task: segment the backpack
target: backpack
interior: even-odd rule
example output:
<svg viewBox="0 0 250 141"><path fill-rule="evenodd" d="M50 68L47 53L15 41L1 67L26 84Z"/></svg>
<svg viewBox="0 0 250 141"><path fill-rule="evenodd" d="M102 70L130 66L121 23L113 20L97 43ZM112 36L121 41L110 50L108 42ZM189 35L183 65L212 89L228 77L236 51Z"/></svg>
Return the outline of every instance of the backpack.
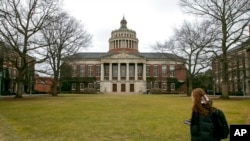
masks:
<svg viewBox="0 0 250 141"><path fill-rule="evenodd" d="M225 116L222 110L218 109L217 108L213 114L213 118L214 128L215 131L214 132L215 137L221 139L226 139L228 137L229 133L229 127Z"/></svg>

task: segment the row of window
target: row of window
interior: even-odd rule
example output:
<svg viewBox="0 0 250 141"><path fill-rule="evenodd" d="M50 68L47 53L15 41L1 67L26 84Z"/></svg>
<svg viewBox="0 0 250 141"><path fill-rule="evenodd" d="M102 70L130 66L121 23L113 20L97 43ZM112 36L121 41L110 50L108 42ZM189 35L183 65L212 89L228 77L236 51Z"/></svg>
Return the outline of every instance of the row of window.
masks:
<svg viewBox="0 0 250 141"><path fill-rule="evenodd" d="M10 68L5 69L7 68L4 68L2 77L4 78L8 77L7 76L11 78L15 78L17 75L17 69L13 67L8 67ZM7 71L7 69L8 69L8 70Z"/></svg>
<svg viewBox="0 0 250 141"><path fill-rule="evenodd" d="M160 82L156 82L154 83L147 83L147 89L149 90L153 88L160 88L164 90L167 90L167 83L161 83L161 87L159 83ZM170 90L175 90L175 85L177 84L173 83L170 83Z"/></svg>
<svg viewBox="0 0 250 141"><path fill-rule="evenodd" d="M114 35L114 37L132 37L132 39L135 35L134 34L122 33L117 33L112 35Z"/></svg>
<svg viewBox="0 0 250 141"><path fill-rule="evenodd" d="M84 83L80 83L80 90L84 90L86 88L94 88L99 89L100 87L100 83L86 83L88 84ZM76 87L77 83L72 83L71 88L72 90L76 90L77 88Z"/></svg>
<svg viewBox="0 0 250 141"><path fill-rule="evenodd" d="M136 46L136 42L131 40L117 40L113 41L113 45L112 43L113 47L114 48L134 48Z"/></svg>
<svg viewBox="0 0 250 141"><path fill-rule="evenodd" d="M95 67L96 71L95 69L95 75L94 72L94 66L92 65L88 65L87 68L87 75L88 77L99 76L101 75L101 67L100 65L96 65ZM79 76L82 77L86 76L85 73L86 73L85 70L86 72L85 67L85 65L80 65L80 72ZM77 65L72 65L72 77L76 77L77 75Z"/></svg>
<svg viewBox="0 0 250 141"><path fill-rule="evenodd" d="M147 83L147 89L149 90L153 88L161 88L161 89L166 90L167 88L167 83L163 83L162 82L161 87L159 85L159 83L155 82L156 83L151 84L153 83ZM100 85L99 83L93 84L95 83L88 83L87 85L83 83L80 83L80 90L84 90L86 88L93 88L100 89ZM123 92L126 92L126 84L121 84L121 90L119 91ZM112 90L113 92L117 92L117 85L119 84L112 84ZM134 84L130 84L129 87L130 85L129 90L130 92L134 92ZM171 83L170 86L170 90L175 90L175 83ZM72 83L71 89L74 90L76 90L76 85L77 85L76 83Z"/></svg>
<svg viewBox="0 0 250 141"><path fill-rule="evenodd" d="M87 76L90 77L97 76L97 77L101 75L101 67L100 65L96 65L95 68L95 75L94 72L94 66L92 65L88 65L87 68ZM167 65L161 65L161 69L159 66L160 65L154 65L153 68L153 76L157 76L156 77L160 75L160 68L161 70L161 76L167 76ZM122 77L126 77L127 70L125 62L124 64L122 64L124 63L120 64L120 76ZM129 77L134 77L135 75L135 64L129 64L128 69L129 73ZM112 64L112 77L118 77L118 64ZM143 64L138 64L137 67L137 75L138 77L142 77L143 75ZM109 64L104 64L104 76L107 77L110 75L110 70L109 72L110 67ZM170 77L175 77L175 67L174 65L170 65L169 67L170 73ZM80 65L80 72L79 76L82 77L84 77L86 72L85 71L85 65ZM72 65L72 77L76 77L77 75L77 65ZM146 67L146 75L147 77L151 76L151 67L152 66L148 65Z"/></svg>

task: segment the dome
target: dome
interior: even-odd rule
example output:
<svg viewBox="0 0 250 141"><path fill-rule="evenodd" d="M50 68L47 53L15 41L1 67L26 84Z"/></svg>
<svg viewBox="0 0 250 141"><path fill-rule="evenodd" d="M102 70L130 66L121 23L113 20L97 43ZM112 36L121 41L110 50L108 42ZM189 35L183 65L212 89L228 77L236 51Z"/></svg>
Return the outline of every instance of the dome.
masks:
<svg viewBox="0 0 250 141"><path fill-rule="evenodd" d="M130 52L138 52L138 40L136 36L136 32L127 28L127 22L123 15L123 17L121 21L120 20L121 27L118 29L111 32L111 38L109 40L109 52L119 52L123 51Z"/></svg>

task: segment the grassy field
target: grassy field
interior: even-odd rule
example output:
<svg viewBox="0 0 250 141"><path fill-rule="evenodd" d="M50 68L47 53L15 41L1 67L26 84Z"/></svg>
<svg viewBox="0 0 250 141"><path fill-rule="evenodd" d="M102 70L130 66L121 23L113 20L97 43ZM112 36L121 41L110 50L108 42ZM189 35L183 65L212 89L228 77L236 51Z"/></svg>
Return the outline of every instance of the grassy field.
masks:
<svg viewBox="0 0 250 141"><path fill-rule="evenodd" d="M5 98L3 97L0 98L0 141L67 141L71 140L78 141L186 141L190 140L189 127L183 123L183 120L190 119L192 103L190 97L175 95L105 95L59 95L58 97L42 96L29 96L22 99ZM224 111L229 124L245 124L250 117L250 100L220 100L214 99L214 106L218 107Z"/></svg>

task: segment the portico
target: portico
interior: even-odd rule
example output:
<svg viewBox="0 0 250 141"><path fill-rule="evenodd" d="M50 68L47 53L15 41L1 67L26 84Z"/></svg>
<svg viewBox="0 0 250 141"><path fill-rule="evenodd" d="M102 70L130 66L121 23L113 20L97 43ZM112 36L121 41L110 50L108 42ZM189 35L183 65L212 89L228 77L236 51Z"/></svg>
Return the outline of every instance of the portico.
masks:
<svg viewBox="0 0 250 141"><path fill-rule="evenodd" d="M121 81L127 80L125 81L134 80L134 81L141 80L146 81L146 71L144 71L146 68L146 64L142 62L140 63L119 62L110 63L106 62L101 64L101 81L105 81L106 80L110 81L114 80Z"/></svg>
<svg viewBox="0 0 250 141"><path fill-rule="evenodd" d="M125 52L121 52L114 55L108 56L101 59L101 66L100 91L105 91L110 93L115 92L115 93L124 92L135 92L139 93L145 91L146 87L146 61L145 59L141 57L136 55L128 54Z"/></svg>

